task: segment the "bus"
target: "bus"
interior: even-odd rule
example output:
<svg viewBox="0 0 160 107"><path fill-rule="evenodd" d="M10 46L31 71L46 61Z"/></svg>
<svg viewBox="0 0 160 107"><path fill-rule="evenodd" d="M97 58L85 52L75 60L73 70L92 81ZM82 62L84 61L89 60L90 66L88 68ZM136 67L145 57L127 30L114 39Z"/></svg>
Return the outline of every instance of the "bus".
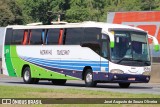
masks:
<svg viewBox="0 0 160 107"><path fill-rule="evenodd" d="M129 26L116 24L111 24L100 22L95 22L87 21L89 22L73 23L65 23L49 25L19 25L7 26L5 29L2 58L2 73L9 76L16 77L22 77L24 82L28 84L37 84L41 80L47 80L51 81L55 85L64 85L67 80L85 80L85 87L95 87L97 83L118 83L121 88L128 88L131 83L148 83L150 79L151 65L151 60L149 48L148 39L149 38L153 39L153 42L155 51L159 51L159 46L158 42L156 38L150 35L145 31L141 29Z"/></svg>

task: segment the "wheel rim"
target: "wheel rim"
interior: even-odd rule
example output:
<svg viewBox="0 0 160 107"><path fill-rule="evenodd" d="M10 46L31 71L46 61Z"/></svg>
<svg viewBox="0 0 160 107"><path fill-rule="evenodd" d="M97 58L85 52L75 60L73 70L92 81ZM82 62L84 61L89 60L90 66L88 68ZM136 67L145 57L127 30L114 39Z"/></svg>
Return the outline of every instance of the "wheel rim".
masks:
<svg viewBox="0 0 160 107"><path fill-rule="evenodd" d="M92 74L90 73L89 72L86 76L86 82L88 83L92 82Z"/></svg>
<svg viewBox="0 0 160 107"><path fill-rule="evenodd" d="M30 76L28 69L27 72L26 70L24 74L24 78L27 82L29 80Z"/></svg>

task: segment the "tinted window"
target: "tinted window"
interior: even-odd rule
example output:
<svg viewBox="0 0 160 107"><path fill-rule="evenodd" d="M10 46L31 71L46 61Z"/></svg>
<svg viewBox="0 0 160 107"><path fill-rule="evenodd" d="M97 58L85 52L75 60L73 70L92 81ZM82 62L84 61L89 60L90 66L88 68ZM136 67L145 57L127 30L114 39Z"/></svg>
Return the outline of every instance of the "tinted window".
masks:
<svg viewBox="0 0 160 107"><path fill-rule="evenodd" d="M83 42L87 43L86 42L92 43L90 42L94 42L98 40L99 40L101 33L101 29L99 28L85 28L83 38Z"/></svg>
<svg viewBox="0 0 160 107"><path fill-rule="evenodd" d="M82 39L83 31L85 31L81 28L68 28L70 29L66 29L66 33L65 44L78 45L81 43Z"/></svg>
<svg viewBox="0 0 160 107"><path fill-rule="evenodd" d="M13 33L12 40L12 44L21 44L23 40L23 38L24 30L18 29L16 30L14 30Z"/></svg>
<svg viewBox="0 0 160 107"><path fill-rule="evenodd" d="M43 44L42 37L42 30L40 29L34 29L32 30L31 31L30 43L31 45L38 44Z"/></svg>
<svg viewBox="0 0 160 107"><path fill-rule="evenodd" d="M13 29L9 28L6 30L5 41L5 45L10 45L11 44L12 34L12 30Z"/></svg>
<svg viewBox="0 0 160 107"><path fill-rule="evenodd" d="M46 44L58 44L59 34L60 29L49 29L48 32L46 40Z"/></svg>
<svg viewBox="0 0 160 107"><path fill-rule="evenodd" d="M97 44L96 42L94 43L84 43L83 42L82 47L88 47L98 54L100 54L100 45L97 41Z"/></svg>
<svg viewBox="0 0 160 107"><path fill-rule="evenodd" d="M101 29L99 28L85 28L83 38L83 40L81 44L82 47L88 47L98 54L100 54L100 42L99 41L101 33Z"/></svg>
<svg viewBox="0 0 160 107"><path fill-rule="evenodd" d="M110 49L109 44L109 36L105 34L102 34L102 38L101 42L102 46L101 47L101 56L105 58L108 58L109 56L109 47Z"/></svg>

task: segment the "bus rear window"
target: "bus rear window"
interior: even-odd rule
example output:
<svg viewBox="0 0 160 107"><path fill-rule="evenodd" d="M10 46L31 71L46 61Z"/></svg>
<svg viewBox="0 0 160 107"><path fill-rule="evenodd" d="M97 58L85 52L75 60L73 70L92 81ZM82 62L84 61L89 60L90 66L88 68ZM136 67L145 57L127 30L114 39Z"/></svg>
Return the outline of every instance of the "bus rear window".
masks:
<svg viewBox="0 0 160 107"><path fill-rule="evenodd" d="M7 28L5 38L5 45L10 45L11 44L12 34L12 28Z"/></svg>

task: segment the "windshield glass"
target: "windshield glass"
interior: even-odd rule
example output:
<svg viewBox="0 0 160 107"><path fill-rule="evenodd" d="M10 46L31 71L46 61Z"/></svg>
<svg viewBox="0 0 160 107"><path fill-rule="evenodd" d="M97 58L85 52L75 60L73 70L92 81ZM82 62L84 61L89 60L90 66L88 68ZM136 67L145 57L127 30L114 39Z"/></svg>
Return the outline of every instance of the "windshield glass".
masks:
<svg viewBox="0 0 160 107"><path fill-rule="evenodd" d="M117 63L119 63L123 61L139 61L143 62L150 61L148 45L148 40L146 34L147 33L132 32L126 31L128 32L116 31L114 32L115 36L115 47L111 49L111 58L112 60L116 60Z"/></svg>

